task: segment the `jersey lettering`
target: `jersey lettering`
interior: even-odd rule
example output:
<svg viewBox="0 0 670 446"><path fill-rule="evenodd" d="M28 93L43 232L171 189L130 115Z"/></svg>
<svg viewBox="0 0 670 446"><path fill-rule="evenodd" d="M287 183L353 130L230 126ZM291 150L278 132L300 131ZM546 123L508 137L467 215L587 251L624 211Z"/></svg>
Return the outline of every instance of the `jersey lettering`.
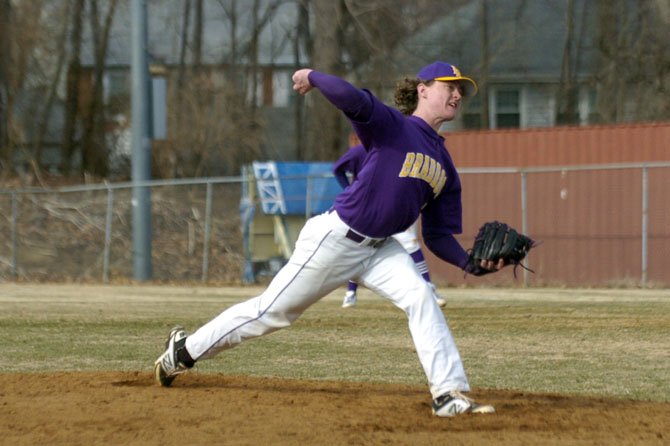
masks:
<svg viewBox="0 0 670 446"><path fill-rule="evenodd" d="M429 177L429 168L430 162L433 158L426 156L425 158L425 162L424 162L419 174L419 177L428 182L430 182Z"/></svg>
<svg viewBox="0 0 670 446"><path fill-rule="evenodd" d="M424 154L420 153L417 153L414 162L412 169L409 175L410 177L417 178L419 174L419 172L424 160Z"/></svg>
<svg viewBox="0 0 670 446"><path fill-rule="evenodd" d="M431 187L434 187L435 182L434 179L437 163L434 159L430 158L430 165L428 174L428 178L430 179L429 183L431 184Z"/></svg>
<svg viewBox="0 0 670 446"><path fill-rule="evenodd" d="M429 156L421 153L408 152L398 177L403 177L418 178L428 183L432 189L435 196L439 195L447 181L446 173L441 164Z"/></svg>
<svg viewBox="0 0 670 446"><path fill-rule="evenodd" d="M409 174L412 166L413 166L415 155L416 154L412 152L408 152L402 168L400 174L399 172L399 177L407 177Z"/></svg>

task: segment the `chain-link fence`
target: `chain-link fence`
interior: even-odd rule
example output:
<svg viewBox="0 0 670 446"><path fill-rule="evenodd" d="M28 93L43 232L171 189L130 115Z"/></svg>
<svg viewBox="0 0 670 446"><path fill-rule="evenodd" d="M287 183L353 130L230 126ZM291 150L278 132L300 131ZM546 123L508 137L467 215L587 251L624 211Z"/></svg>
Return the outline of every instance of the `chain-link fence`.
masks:
<svg viewBox="0 0 670 446"><path fill-rule="evenodd" d="M54 190L26 190L4 191L0 196L0 211L4 217L0 223L0 279L28 281L116 281L133 279L132 202L133 184L102 185L71 187ZM187 181L153 181L147 183L151 190L152 265L154 281L213 281L234 282L240 279L244 260L238 206L240 201L242 180L238 177Z"/></svg>
<svg viewBox="0 0 670 446"><path fill-rule="evenodd" d="M469 247L481 222L495 219L507 222L543 243L529 255L528 265L535 273L519 270L517 279L511 274L495 274L480 278L464 277L462 272L438 260L426 250L433 280L439 284L487 284L640 286L644 285L667 286L670 278L664 255L670 248L670 163L639 164L515 169L511 168L462 169L464 233L457 237L464 247ZM0 281L75 281L116 282L133 280L132 201L133 183L119 183L53 189L0 190ZM143 186L151 188L152 266L153 280L169 282L241 283L247 255L240 216L240 202L249 184L243 176L192 180L147 181ZM308 193L303 199L316 199Z"/></svg>

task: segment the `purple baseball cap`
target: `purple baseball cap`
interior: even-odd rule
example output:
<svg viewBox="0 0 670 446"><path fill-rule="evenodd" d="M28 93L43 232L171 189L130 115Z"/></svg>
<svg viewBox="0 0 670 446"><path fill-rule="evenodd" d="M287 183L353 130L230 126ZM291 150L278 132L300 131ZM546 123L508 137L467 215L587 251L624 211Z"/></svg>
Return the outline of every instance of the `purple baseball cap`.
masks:
<svg viewBox="0 0 670 446"><path fill-rule="evenodd" d="M455 66L446 62L436 61L422 68L417 75L418 79L425 82L433 80L442 81L461 81L460 83L465 87L467 96L473 96L477 93L478 87L474 80L470 78L461 75L460 70Z"/></svg>

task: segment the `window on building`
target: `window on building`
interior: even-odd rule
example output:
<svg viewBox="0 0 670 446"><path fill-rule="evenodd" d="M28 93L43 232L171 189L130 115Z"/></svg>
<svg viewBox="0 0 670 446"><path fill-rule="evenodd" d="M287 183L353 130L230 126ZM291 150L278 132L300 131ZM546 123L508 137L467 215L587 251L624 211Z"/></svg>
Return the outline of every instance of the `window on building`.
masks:
<svg viewBox="0 0 670 446"><path fill-rule="evenodd" d="M264 68L256 74L256 106L261 107L286 107L289 103L289 94L292 90L291 83L291 72L269 68ZM248 101L252 102L252 92L248 91ZM248 83L251 87L253 78L249 77Z"/></svg>
<svg viewBox="0 0 670 446"><path fill-rule="evenodd" d="M520 108L520 91L517 89L503 89L495 91L495 101L494 116L495 128L519 128L521 123Z"/></svg>
<svg viewBox="0 0 670 446"><path fill-rule="evenodd" d="M289 98L290 94L293 93L292 86L292 71L275 71L272 81L273 83L273 107L287 107L290 101Z"/></svg>
<svg viewBox="0 0 670 446"><path fill-rule="evenodd" d="M123 71L110 71L106 72L103 78L103 88L105 105L107 106L112 114L122 112L129 106L130 100L130 72L125 70Z"/></svg>
<svg viewBox="0 0 670 446"><path fill-rule="evenodd" d="M580 125L598 124L602 122L602 119L597 109L597 91L595 88L586 86L580 90L579 107Z"/></svg>

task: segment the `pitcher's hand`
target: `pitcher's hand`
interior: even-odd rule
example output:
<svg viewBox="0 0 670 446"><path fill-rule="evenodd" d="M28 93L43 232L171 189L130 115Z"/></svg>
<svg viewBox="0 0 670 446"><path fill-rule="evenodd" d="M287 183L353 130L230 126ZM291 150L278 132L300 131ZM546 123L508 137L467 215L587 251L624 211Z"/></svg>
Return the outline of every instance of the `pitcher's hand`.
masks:
<svg viewBox="0 0 670 446"><path fill-rule="evenodd" d="M293 83L294 81L293 89L302 95L304 95L310 91L313 87L309 81L308 75L313 69L300 69L295 72L292 77Z"/></svg>

